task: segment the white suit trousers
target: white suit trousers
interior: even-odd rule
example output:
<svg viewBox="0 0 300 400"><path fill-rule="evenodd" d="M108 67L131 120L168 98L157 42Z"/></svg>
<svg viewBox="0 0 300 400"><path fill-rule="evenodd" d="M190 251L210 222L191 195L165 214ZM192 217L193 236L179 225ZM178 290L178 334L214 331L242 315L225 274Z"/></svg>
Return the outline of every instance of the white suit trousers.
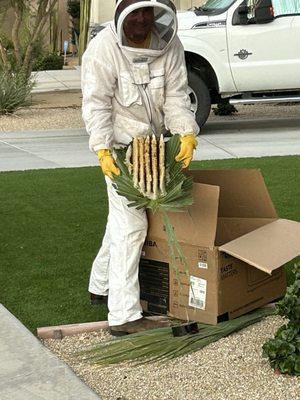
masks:
<svg viewBox="0 0 300 400"><path fill-rule="evenodd" d="M109 308L108 321L110 326L119 325L128 322L136 320L142 317L142 309L140 303L140 290L138 277L139 263L141 252L147 233L147 218L145 210L137 210L133 207L129 208L127 199L117 194L110 179L105 177L107 185L108 198L109 202L109 214L105 233L101 247L93 263L90 277L89 292L100 295L108 295L108 310Z"/></svg>

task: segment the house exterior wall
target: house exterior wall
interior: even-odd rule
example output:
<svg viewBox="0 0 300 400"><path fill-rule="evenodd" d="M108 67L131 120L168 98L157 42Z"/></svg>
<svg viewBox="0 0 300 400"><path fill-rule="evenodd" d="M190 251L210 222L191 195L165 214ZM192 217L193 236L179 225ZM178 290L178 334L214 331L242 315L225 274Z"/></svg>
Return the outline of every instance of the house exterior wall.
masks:
<svg viewBox="0 0 300 400"><path fill-rule="evenodd" d="M97 23L102 23L111 20L113 17L116 1L114 0L92 0L91 13L91 17L90 24L93 25ZM178 10L186 10L192 7L202 5L206 0L172 0L176 6Z"/></svg>

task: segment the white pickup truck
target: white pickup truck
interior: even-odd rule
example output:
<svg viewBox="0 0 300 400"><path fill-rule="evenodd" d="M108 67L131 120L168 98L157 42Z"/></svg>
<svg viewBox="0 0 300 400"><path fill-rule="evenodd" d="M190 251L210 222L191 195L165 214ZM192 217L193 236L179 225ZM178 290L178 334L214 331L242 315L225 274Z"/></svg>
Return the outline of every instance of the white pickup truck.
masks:
<svg viewBox="0 0 300 400"><path fill-rule="evenodd" d="M291 102L300 101L300 0L209 0L202 6L190 11L178 13L179 30L178 34L183 44L185 50L192 106L196 114L199 125L203 125L207 120L212 104L220 102L221 98L230 98L230 103L283 102Z"/></svg>
<svg viewBox="0 0 300 400"><path fill-rule="evenodd" d="M193 110L200 126L204 125L208 117L212 104L216 104L225 98L229 98L231 103L235 104L239 103L250 104L260 102L293 102L300 101L300 0L207 0L202 7L195 7L192 11L178 11L178 35L184 47L188 71L189 91ZM106 24L92 28L91 37L94 37Z"/></svg>

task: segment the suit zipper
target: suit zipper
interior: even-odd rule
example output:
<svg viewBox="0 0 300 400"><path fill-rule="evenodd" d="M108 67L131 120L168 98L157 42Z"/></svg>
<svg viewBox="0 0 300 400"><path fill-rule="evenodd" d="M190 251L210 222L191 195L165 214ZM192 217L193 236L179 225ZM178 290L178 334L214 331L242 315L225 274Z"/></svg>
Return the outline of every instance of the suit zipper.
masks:
<svg viewBox="0 0 300 400"><path fill-rule="evenodd" d="M153 126L153 122L152 119L153 119L151 107L151 103L148 95L147 90L148 85L147 84L143 84L142 87L143 87L144 95L143 97L146 99L146 103L145 106L151 128L153 132L154 134L155 132L155 130Z"/></svg>

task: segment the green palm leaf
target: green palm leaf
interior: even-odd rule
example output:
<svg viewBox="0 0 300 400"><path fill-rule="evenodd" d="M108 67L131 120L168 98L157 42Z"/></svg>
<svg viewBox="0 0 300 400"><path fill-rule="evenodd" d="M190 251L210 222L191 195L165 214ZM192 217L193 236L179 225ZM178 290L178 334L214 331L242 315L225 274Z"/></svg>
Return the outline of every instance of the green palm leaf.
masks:
<svg viewBox="0 0 300 400"><path fill-rule="evenodd" d="M136 365L149 362L160 361L164 361L192 353L201 349L209 344L260 321L265 317L275 314L276 310L270 307L264 307L230 321L222 322L214 326L198 323L199 333L180 337L173 337L172 333L170 328L161 328L129 335L122 338L100 343L80 353L87 360L92 363L102 365L106 365L118 363L126 361L133 361Z"/></svg>
<svg viewBox="0 0 300 400"><path fill-rule="evenodd" d="M155 200L145 197L138 189L134 187L133 181L125 161L127 148L116 149L116 163L121 172L120 176L116 176L114 179L114 185L116 188L118 194L127 198L130 202L129 207L136 207L137 209L146 208L150 209L154 212L161 210L168 211L176 211L192 204L192 178L187 176L183 173L181 163L176 162L175 158L180 149L180 139L179 135L174 135L166 144L166 174L168 177L166 185L166 195L162 196Z"/></svg>

